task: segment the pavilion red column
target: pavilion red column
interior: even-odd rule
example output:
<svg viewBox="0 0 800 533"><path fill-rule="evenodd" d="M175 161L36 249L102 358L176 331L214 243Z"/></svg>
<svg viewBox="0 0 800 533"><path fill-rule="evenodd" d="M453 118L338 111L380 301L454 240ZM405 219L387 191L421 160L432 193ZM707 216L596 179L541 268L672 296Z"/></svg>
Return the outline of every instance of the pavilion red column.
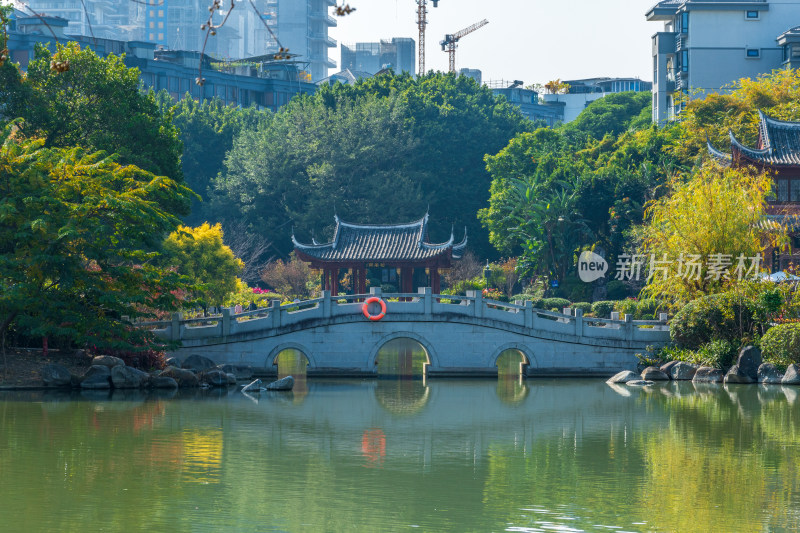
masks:
<svg viewBox="0 0 800 533"><path fill-rule="evenodd" d="M401 293L413 293L413 269L409 267L403 267L401 270Z"/></svg>
<svg viewBox="0 0 800 533"><path fill-rule="evenodd" d="M339 271L338 267L336 268L332 268L330 272L331 274L331 296L338 296L339 282L338 278L339 276Z"/></svg>
<svg viewBox="0 0 800 533"><path fill-rule="evenodd" d="M360 269L359 274L359 286L360 284L359 293L362 294L366 294L367 290L366 287L366 267L364 267Z"/></svg>
<svg viewBox="0 0 800 533"><path fill-rule="evenodd" d="M432 267L430 270L430 275L432 291L435 295L440 293L440 274L437 267Z"/></svg>

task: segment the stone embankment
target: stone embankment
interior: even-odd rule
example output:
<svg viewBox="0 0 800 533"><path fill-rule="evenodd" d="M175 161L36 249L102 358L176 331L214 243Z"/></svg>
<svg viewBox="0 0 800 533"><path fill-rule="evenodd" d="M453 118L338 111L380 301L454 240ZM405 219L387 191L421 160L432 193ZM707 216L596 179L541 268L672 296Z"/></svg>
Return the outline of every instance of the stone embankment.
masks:
<svg viewBox="0 0 800 533"><path fill-rule="evenodd" d="M75 375L63 366L54 363L46 365L40 372L43 385L49 388L66 388L88 390L133 389L169 389L207 387L223 387L236 386L238 381L253 379L253 373L250 367L227 365L218 365L210 359L199 355L193 355L187 358L182 363L176 359L168 359L166 368L149 373L125 365L122 359L106 355L93 357L90 368L81 376Z"/></svg>
<svg viewBox="0 0 800 533"><path fill-rule="evenodd" d="M650 385L658 381L670 380L715 383L728 383L745 384L756 383L767 384L800 385L800 367L795 364L790 365L783 375L771 363L763 363L760 349L753 346L748 346L741 349L738 355L736 364L731 367L727 372L717 368L702 366L680 361L671 361L659 367L651 366L644 369L640 374L630 371L623 371L609 379L607 383L622 383L632 386Z"/></svg>

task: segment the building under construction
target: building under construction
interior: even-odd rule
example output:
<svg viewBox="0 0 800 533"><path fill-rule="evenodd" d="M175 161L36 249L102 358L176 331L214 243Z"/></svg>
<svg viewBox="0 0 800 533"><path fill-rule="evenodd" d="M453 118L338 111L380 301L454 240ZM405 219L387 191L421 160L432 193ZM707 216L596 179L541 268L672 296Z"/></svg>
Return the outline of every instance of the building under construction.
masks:
<svg viewBox="0 0 800 533"><path fill-rule="evenodd" d="M406 72L415 75L415 66L416 48L414 40L410 38L395 37L390 40L381 40L377 42L364 42L353 45L341 44L341 66L342 70L348 69L352 71L359 71L374 74L383 69L391 68L397 73Z"/></svg>

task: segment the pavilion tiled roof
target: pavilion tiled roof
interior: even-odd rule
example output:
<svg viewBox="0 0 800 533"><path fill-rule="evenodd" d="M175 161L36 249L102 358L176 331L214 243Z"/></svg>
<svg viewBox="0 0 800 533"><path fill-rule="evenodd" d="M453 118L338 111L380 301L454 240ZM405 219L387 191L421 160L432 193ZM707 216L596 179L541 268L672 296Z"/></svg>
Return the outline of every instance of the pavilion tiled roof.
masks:
<svg viewBox="0 0 800 533"><path fill-rule="evenodd" d="M456 244L452 232L450 238L447 242L436 244L428 242L427 228L428 214L421 219L407 224L383 225L369 225L346 223L335 217L336 225L332 242L324 244L304 244L297 241L293 235L292 240L296 250L314 259L324 262L346 262L350 261L367 262L418 262L432 259L451 250L453 259L459 259L463 253L467 242L466 232L463 240Z"/></svg>
<svg viewBox="0 0 800 533"><path fill-rule="evenodd" d="M791 122L774 119L759 111L759 148L750 148L743 145L732 132L729 132L731 143L731 154L726 154L716 149L708 142L708 150L713 157L729 164L737 156L762 165L775 167L788 166L800 166L800 122Z"/></svg>

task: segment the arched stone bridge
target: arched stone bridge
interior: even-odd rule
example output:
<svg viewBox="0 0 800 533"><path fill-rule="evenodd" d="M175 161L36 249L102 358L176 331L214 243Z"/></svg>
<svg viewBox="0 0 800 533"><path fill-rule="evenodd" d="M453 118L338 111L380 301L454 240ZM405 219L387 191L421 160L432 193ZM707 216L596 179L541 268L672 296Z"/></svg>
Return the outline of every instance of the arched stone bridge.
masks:
<svg viewBox="0 0 800 533"><path fill-rule="evenodd" d="M659 346L669 341L669 331L664 314L659 321L612 320L583 317L581 311L558 313L534 309L529 301L512 304L483 299L479 291L457 297L431 294L431 288L420 288L418 294L382 294L375 288L370 295L382 297L387 304L387 314L381 321L370 321L361 313L364 295L331 297L326 290L321 298L281 305L276 299L270 307L234 315L230 309L224 309L221 316L183 320L178 314L171 321L142 323L163 338L181 342L181 347L171 354L181 359L192 354L204 355L222 364L248 365L267 375L275 374L278 354L287 349L298 349L308 358L308 375L375 376L379 348L395 338L415 339L425 350L427 356L426 375L433 376L497 375L497 362L499 355L510 348L522 354L522 373L527 376L580 375L610 375L624 369L634 370L638 362L635 354L644 352L648 345Z"/></svg>

